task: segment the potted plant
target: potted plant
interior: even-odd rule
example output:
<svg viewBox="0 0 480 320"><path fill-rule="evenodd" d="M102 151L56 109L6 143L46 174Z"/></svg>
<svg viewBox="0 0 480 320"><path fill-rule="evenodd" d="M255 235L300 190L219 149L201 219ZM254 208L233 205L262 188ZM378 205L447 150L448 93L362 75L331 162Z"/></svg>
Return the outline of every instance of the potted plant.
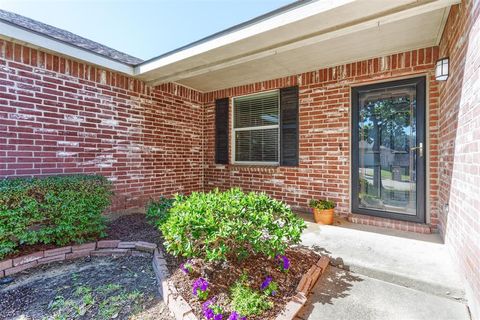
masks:
<svg viewBox="0 0 480 320"><path fill-rule="evenodd" d="M334 211L335 206L335 202L328 200L321 199L319 200L313 199L309 202L309 206L313 209L314 219L316 223L330 225L333 223Z"/></svg>

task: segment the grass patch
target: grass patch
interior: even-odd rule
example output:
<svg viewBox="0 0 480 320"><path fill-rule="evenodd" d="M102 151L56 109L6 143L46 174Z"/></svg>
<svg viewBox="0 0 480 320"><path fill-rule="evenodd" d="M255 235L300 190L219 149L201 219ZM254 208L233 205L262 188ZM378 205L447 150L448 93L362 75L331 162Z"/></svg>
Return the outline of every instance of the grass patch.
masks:
<svg viewBox="0 0 480 320"><path fill-rule="evenodd" d="M93 319L111 319L115 318L124 310L128 310L130 315L141 311L140 303L143 295L139 290L128 291L118 284L112 283L103 285L97 288L93 288L75 283L72 296L67 299L62 295L57 295L48 307L53 313L48 319L62 320L65 319L77 319L87 317Z"/></svg>

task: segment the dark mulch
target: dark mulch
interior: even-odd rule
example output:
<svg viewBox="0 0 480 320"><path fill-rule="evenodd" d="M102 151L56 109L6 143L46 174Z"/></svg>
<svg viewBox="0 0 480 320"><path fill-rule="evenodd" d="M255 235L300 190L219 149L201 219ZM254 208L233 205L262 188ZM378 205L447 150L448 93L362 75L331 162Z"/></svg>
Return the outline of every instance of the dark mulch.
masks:
<svg viewBox="0 0 480 320"><path fill-rule="evenodd" d="M107 239L120 239L124 241L145 241L160 244L161 239L159 231L152 225L147 222L145 214L139 213L120 216L113 220L108 222L107 227Z"/></svg>
<svg viewBox="0 0 480 320"><path fill-rule="evenodd" d="M249 320L271 320L284 309L286 301L296 294L295 290L301 278L319 257L315 252L298 248L288 250L286 254L291 262L291 267L288 273L281 272L277 267L277 263L263 256L253 256L240 262L213 265L204 263L200 260L194 260L195 271L189 275L185 275L178 267L183 260L174 257L166 253L163 247L163 240L158 230L146 221L144 214L138 213L118 217L108 223L106 239L117 239L125 241L145 241L155 243L164 252L169 270L172 274L172 279L180 293L190 303L199 319L203 318L201 310L201 303L192 293L192 285L196 278L202 276L210 282L210 298L214 296L218 298L217 302L223 309L225 313L230 312L230 287L238 280L242 273L246 273L249 278L249 285L253 288L258 288L268 275L280 286L276 295L269 298L274 303L273 307L260 316L249 316ZM32 318L42 318L49 315L47 306L55 299L55 294L60 293L65 296L72 296L72 292L67 291L72 286L69 274L62 275L57 273L60 264L56 263L17 275L18 278L29 277L30 273L43 274L37 280L18 285L18 279L13 283L16 287L11 291L11 285L0 287L0 310L7 310L7 313L1 312L0 319L9 319L19 314L32 315ZM139 318L171 319L168 310L163 310L164 304L156 298L151 298L150 292L157 289L149 266L148 276L136 278L127 285L127 289L140 288L141 292L146 292L147 299L136 304L135 309L139 306L144 312ZM85 273L84 281L96 288L106 281L115 281L116 277L124 277L125 268L119 266L125 262L127 270L140 270L137 265L128 266L129 261L139 259L135 257L124 257L117 266L113 265L98 269L93 273L89 271ZM72 273L83 269L96 268L97 263L80 260L70 262L64 262L64 266L73 265ZM21 246L18 253L9 257L22 255L41 250L56 248L52 245ZM116 317L120 319L132 317L132 305L127 305ZM91 317L99 309L92 308L87 315ZM53 281L47 274L58 275ZM146 259L148 265L152 264L150 259ZM110 280L106 280L106 276L111 276ZM78 317L83 320L90 317ZM145 281L152 281L146 285Z"/></svg>
<svg viewBox="0 0 480 320"><path fill-rule="evenodd" d="M14 281L6 285L0 285L0 319L10 319L23 315L28 319L51 319L55 318L74 319L104 319L114 317L118 319L148 319L171 320L172 318L169 311L158 294L156 282L151 263L151 255L144 257L101 258L83 259L54 263L39 267L14 275ZM162 251L162 239L156 228L146 222L145 215L140 213L121 216L109 222L106 229L107 235L106 239L119 239L125 241L144 241L156 243ZM9 257L14 257L42 250L51 249L57 246L40 244L29 246L22 246L16 254ZM83 302L86 293L79 294L77 290L90 290L95 302L86 306ZM178 266L177 260L169 255L165 255L169 262L169 268L174 269ZM105 293L102 288L116 289ZM113 302L106 304L101 302L109 299ZM83 286L89 289L78 289Z"/></svg>
<svg viewBox="0 0 480 320"><path fill-rule="evenodd" d="M152 225L147 222L144 214L140 213L123 215L110 222L109 223L107 229L107 239L119 239L123 241L144 241L154 243L163 251L167 262L168 269L172 272L177 269L182 260L175 257L167 253L166 252L163 247L163 240L160 232Z"/></svg>
<svg viewBox="0 0 480 320"><path fill-rule="evenodd" d="M156 279L151 264L151 257L129 256L120 258L103 258L79 259L72 261L50 264L27 271L16 277L14 282L7 285L0 286L0 319L10 319L22 316L23 319L109 319L113 317L117 319L145 318L167 320L172 319L157 292Z"/></svg>
<svg viewBox="0 0 480 320"><path fill-rule="evenodd" d="M247 273L250 287L259 290L262 283L267 276L271 276L275 282L279 284L279 289L276 295L270 298L275 306L260 316L249 316L248 320L260 320L275 319L275 316L283 310L287 301L296 294L296 288L301 278L308 270L319 258L317 254L311 251L302 249L287 250L286 255L291 260L291 266L289 271L285 273L279 270L275 261L259 255L250 257L240 262L230 263L224 263L216 266L205 264L200 260L193 260L194 269L192 273L187 275L179 269L174 272L172 279L180 293L190 304L199 318L202 318L201 302L192 293L192 285L196 278L201 276L207 279L209 283L209 298L213 297L217 297L217 302L222 308L225 313L231 312L229 304L230 287L238 280L242 273Z"/></svg>
<svg viewBox="0 0 480 320"><path fill-rule="evenodd" d="M155 243L165 252L163 249L163 241L161 235L157 229L146 221L145 214L141 213L132 213L134 214L122 215L117 217L107 223L106 231L107 235L104 239L112 239L126 241L143 241ZM40 251L52 249L59 247L53 244L36 244L34 245L23 245L19 246L16 252L7 256L0 260L10 259ZM169 270L172 271L179 265L180 260L170 255L165 254ZM67 244L64 246L74 245L74 243Z"/></svg>

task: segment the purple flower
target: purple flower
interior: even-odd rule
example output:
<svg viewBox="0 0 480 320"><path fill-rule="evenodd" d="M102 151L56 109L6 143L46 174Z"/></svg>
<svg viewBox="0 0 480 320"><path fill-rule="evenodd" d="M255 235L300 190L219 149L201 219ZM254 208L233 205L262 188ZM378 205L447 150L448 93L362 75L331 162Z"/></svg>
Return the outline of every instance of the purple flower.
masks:
<svg viewBox="0 0 480 320"><path fill-rule="evenodd" d="M242 317L235 311L233 311L230 315L228 319L229 320L246 320L246 317Z"/></svg>
<svg viewBox="0 0 480 320"><path fill-rule="evenodd" d="M284 271L288 270L290 266L290 262L288 258L284 255L277 255L275 259L282 263L281 266L282 270Z"/></svg>
<svg viewBox="0 0 480 320"><path fill-rule="evenodd" d="M206 301L202 304L202 309L203 311L209 308L213 303L213 299L210 299Z"/></svg>
<svg viewBox="0 0 480 320"><path fill-rule="evenodd" d="M264 290L268 287L272 280L272 276L271 278L270 276L266 278L261 285L261 290Z"/></svg>
<svg viewBox="0 0 480 320"><path fill-rule="evenodd" d="M203 311L203 313L206 319L213 319L215 315L214 314L213 310L209 308L207 308L207 309Z"/></svg>
<svg viewBox="0 0 480 320"><path fill-rule="evenodd" d="M191 267L190 262L190 260L185 261L187 262L181 264L180 267L180 268L185 274L189 274L190 272Z"/></svg>
<svg viewBox="0 0 480 320"><path fill-rule="evenodd" d="M192 287L192 292L196 297L197 295L199 290L203 292L205 292L208 288L208 281L203 278L198 278L194 283Z"/></svg>
<svg viewBox="0 0 480 320"><path fill-rule="evenodd" d="M213 319L214 315L213 310L209 308L213 303L212 299L208 300L202 304L202 310L204 315L206 319Z"/></svg>
<svg viewBox="0 0 480 320"><path fill-rule="evenodd" d="M217 314L215 313L214 309L218 308L218 307L214 305L215 297L213 298L208 300L202 304L202 308L203 314L207 320L221 320L223 319L223 315L221 313Z"/></svg>

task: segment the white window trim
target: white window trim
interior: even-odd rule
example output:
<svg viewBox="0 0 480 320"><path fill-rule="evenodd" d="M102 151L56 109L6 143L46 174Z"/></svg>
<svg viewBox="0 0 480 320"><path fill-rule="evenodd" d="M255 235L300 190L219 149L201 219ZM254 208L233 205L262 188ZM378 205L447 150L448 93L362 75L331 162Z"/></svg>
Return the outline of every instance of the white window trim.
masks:
<svg viewBox="0 0 480 320"><path fill-rule="evenodd" d="M233 161L231 162L235 165L247 165L270 166L280 166L280 119L280 93L278 88L273 90L265 91L244 95L233 97L231 99L232 106L231 131L232 132L231 139L231 143L232 147L231 152ZM242 97L246 97L270 93L273 92L278 92L278 104L277 104L279 119L279 123L276 125L260 126L254 127L236 128L234 127L235 121L235 99ZM236 148L235 139L237 131L246 131L257 130L272 129L277 127L278 131L278 161L274 162L260 161L236 161Z"/></svg>

